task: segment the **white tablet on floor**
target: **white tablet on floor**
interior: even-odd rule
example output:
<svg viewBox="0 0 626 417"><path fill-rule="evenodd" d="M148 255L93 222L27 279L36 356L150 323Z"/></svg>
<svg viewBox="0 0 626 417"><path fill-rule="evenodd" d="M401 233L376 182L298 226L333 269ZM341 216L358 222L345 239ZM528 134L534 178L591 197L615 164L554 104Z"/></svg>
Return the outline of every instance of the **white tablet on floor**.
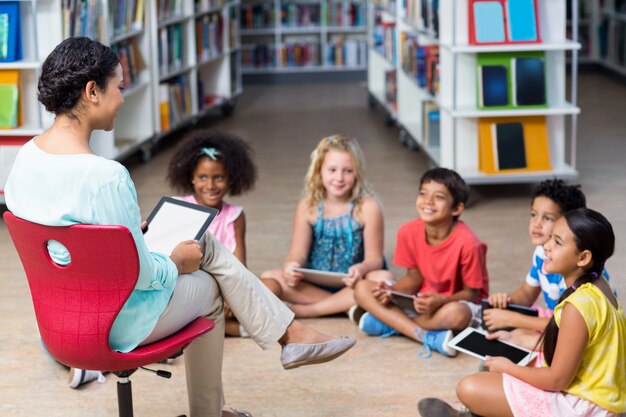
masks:
<svg viewBox="0 0 626 417"><path fill-rule="evenodd" d="M301 272L304 276L305 280L316 285L325 286L335 288L340 288L345 286L342 279L349 275L345 273L332 272L303 268L294 268L294 271Z"/></svg>
<svg viewBox="0 0 626 417"><path fill-rule="evenodd" d="M466 328L449 342L448 346L459 351L485 361L485 356L503 356L515 363L523 366L528 364L536 355L536 353L521 347L499 340L486 340L487 332L481 329L471 328Z"/></svg>
<svg viewBox="0 0 626 417"><path fill-rule="evenodd" d="M162 197L147 219L148 223L148 228L144 235L144 240L146 245L151 252L157 252L169 256L174 248L182 241L194 239L199 240L206 232L211 222L218 213L217 209L206 207L169 197Z"/></svg>

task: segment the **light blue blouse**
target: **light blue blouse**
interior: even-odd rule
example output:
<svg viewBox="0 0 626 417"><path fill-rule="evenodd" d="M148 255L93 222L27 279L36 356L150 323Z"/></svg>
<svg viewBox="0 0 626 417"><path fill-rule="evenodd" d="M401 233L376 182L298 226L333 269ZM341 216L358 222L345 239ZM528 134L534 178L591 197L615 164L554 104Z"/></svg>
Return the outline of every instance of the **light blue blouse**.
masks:
<svg viewBox="0 0 626 417"><path fill-rule="evenodd" d="M5 187L5 198L8 209L15 215L35 223L53 226L66 226L79 223L90 224L123 225L131 231L137 247L140 265L140 272L135 289L114 322L109 338L111 348L121 352L127 352L133 349L150 334L168 303L175 286L178 274L176 266L167 255L150 252L145 245L140 227L141 217L134 185L127 170L120 163L94 155L57 155L44 152L31 140L21 148L13 165ZM65 248L57 242L49 242L48 249L53 260L60 264L68 264L70 256Z"/></svg>

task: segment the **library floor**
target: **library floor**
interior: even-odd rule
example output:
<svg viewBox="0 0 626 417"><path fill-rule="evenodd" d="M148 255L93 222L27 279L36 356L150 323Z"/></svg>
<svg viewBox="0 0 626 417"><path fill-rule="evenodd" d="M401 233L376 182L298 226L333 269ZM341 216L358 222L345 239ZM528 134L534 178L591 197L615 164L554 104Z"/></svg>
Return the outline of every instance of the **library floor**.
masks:
<svg viewBox="0 0 626 417"><path fill-rule="evenodd" d="M293 210L299 197L309 153L321 137L338 131L358 137L367 158L368 176L383 203L385 222L385 253L388 260L393 258L396 230L403 223L415 217L414 205L419 177L429 166L423 155L406 150L397 139L397 129L385 127L382 112L367 108L367 95L361 83L288 86L247 86L232 118L211 120L210 126L239 134L254 145L260 178L254 192L232 201L244 205L248 222L247 236L249 267L255 272L281 265L289 247ZM451 359L436 354L425 360L417 358L418 345L399 336L383 339L364 336L346 317L305 320L310 325L329 334L355 336L359 342L348 354L329 364L284 371L279 364L279 346L264 352L248 339L226 339L223 372L227 405L252 412L255 417L406 417L417 416L416 401L425 396L437 396L457 404L455 386L460 377L477 370L480 362L463 354ZM26 280L4 224L0 221L0 370L0 416L116 416L117 412L115 376L108 376L105 384L91 383L77 391L67 387L67 372L43 353L39 341ZM607 265L619 292L626 295L626 253L624 237L626 233L626 163L625 119L621 110L626 108L626 84L598 74L582 74L579 88L582 113L579 119L578 161L579 177L590 206L603 212L613 223L617 237L617 251ZM471 203L462 217L489 246L488 263L492 291L510 291L520 285L528 269L532 251L527 234L530 185L505 186L473 187ZM170 381L140 371L133 376L135 414L139 416L173 416L188 412L182 359L162 367L175 373ZM164 181L167 163L175 147L170 145L145 165L131 164L129 168L136 185L144 216L160 197L171 193ZM391 269L398 275L403 271Z"/></svg>

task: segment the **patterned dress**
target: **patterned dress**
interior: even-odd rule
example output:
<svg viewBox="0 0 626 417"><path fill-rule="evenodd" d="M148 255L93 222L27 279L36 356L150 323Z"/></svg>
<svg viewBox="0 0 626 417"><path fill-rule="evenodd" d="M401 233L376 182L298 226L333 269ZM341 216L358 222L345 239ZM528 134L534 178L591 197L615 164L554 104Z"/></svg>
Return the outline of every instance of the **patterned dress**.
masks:
<svg viewBox="0 0 626 417"><path fill-rule="evenodd" d="M307 263L307 268L335 272L347 272L350 266L363 261L364 257L363 232L363 225L358 222L353 213L355 203L350 203L349 209L347 213L334 217L323 217L323 202L319 202L317 209L317 221L312 225L313 233L313 239Z"/></svg>

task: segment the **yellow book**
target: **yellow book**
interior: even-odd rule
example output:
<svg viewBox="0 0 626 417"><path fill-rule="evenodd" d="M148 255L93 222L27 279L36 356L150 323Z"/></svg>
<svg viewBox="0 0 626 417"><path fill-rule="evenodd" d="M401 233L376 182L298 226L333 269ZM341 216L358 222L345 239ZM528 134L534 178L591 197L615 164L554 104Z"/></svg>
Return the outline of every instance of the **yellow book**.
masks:
<svg viewBox="0 0 626 417"><path fill-rule="evenodd" d="M551 168L547 126L545 117L541 116L529 116L531 117L480 118L478 123L479 135L479 170L488 174L509 173L518 173L530 171L551 171ZM497 138L498 127L515 125L520 123L522 127L523 141L517 145L504 142L507 138ZM505 155L503 151L513 152L513 155Z"/></svg>
<svg viewBox="0 0 626 417"><path fill-rule="evenodd" d="M161 132L167 132L170 128L170 120L169 97L169 89L167 84L162 84L159 86L160 98L159 108L160 114L160 122Z"/></svg>

